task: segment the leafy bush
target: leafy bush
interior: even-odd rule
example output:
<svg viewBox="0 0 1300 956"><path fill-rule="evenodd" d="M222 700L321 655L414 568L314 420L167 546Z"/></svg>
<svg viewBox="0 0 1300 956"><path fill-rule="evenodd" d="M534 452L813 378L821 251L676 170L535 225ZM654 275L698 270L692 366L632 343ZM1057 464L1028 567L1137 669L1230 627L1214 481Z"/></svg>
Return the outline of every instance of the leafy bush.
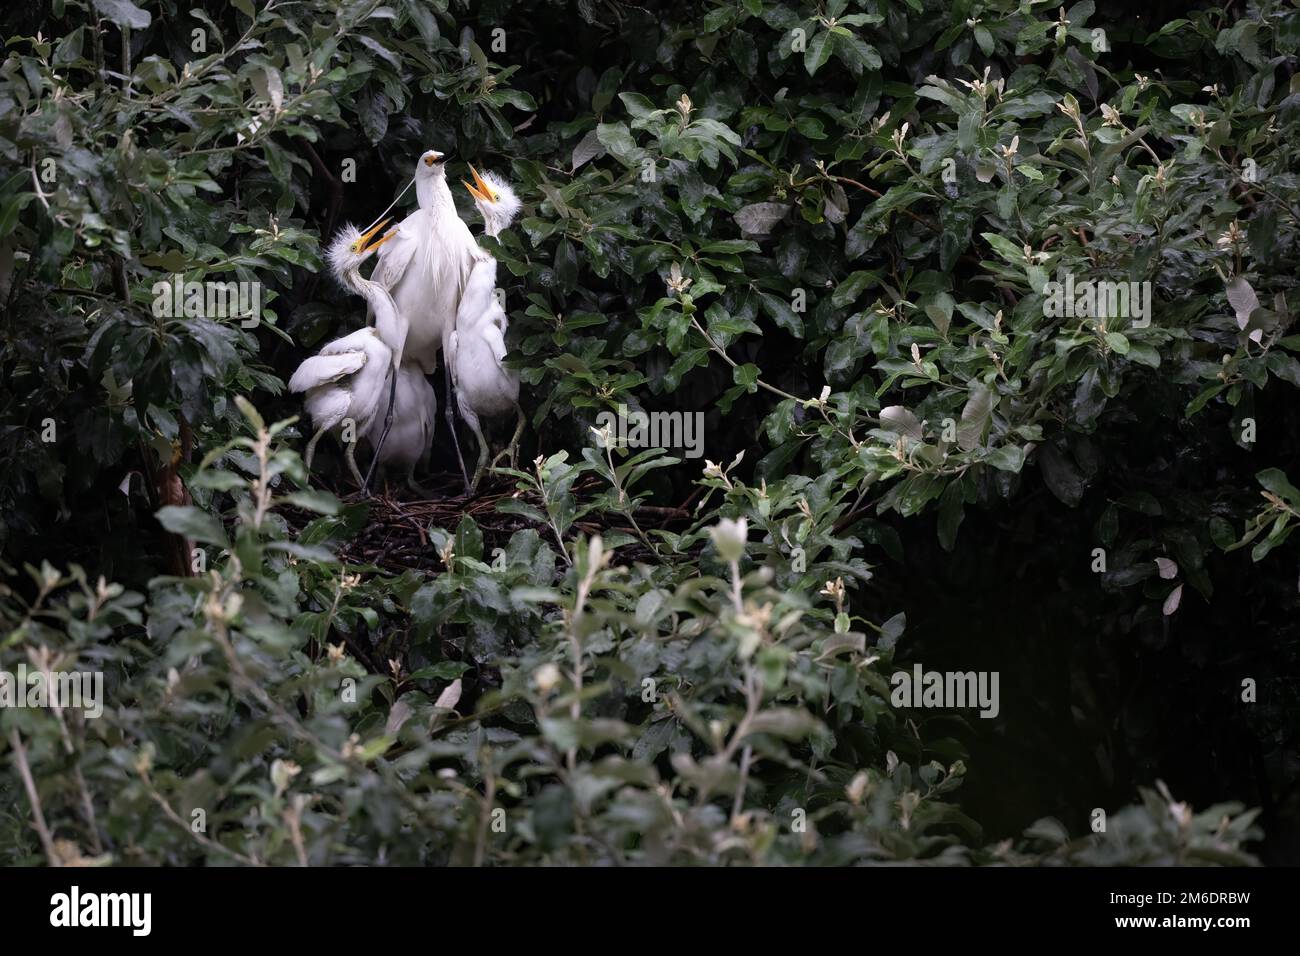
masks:
<svg viewBox="0 0 1300 956"><path fill-rule="evenodd" d="M663 5L378 3L67 0L7 14L8 53L0 79L0 288L5 302L0 489L4 557L18 572L0 595L0 667L105 672L105 715L19 708L0 712L14 777L0 783L5 857L12 862L225 863L1254 863L1246 843L1295 828L1296 585L1284 559L1300 496L1292 485L1300 336L1288 334L1296 307L1299 12L1275 2L1153 21L1086 0L1057 12L1010 0ZM319 280L319 244L345 219L368 223L429 145L508 174L526 203L522 220L496 243L537 459L467 504L342 500L308 478L284 378L308 349L358 321L356 306ZM891 704L890 672L941 658L1017 676L999 731ZM615 453L592 440L599 413L705 410L707 464L658 449ZM261 321L156 313L154 283L173 277L261 282ZM1151 322L1059 314L1049 283L1065 279L1151 284ZM1021 820L963 813L957 789L1020 747L1014 776L981 786L1028 794ZM1124 803L1141 798L1088 835L1091 808ZM1158 776L1210 806L1197 814Z"/></svg>

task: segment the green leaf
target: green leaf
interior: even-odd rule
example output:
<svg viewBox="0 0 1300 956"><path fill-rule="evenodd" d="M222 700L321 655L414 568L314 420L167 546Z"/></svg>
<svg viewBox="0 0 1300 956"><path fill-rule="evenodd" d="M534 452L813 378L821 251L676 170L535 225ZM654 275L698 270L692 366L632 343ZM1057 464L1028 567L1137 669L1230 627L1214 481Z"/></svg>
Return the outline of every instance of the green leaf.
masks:
<svg viewBox="0 0 1300 956"><path fill-rule="evenodd" d="M1266 365L1273 374L1280 379L1295 387L1300 387L1300 362L1293 357L1277 351L1270 351L1265 358Z"/></svg>
<svg viewBox="0 0 1300 956"><path fill-rule="evenodd" d="M814 716L801 708L770 708L757 713L750 722L748 729L750 734L769 734L789 740L802 740L822 730L824 725Z"/></svg>
<svg viewBox="0 0 1300 956"><path fill-rule="evenodd" d="M472 669L470 664L459 661L448 661L440 661L436 664L420 668L409 674L407 680L450 681L460 677Z"/></svg>
<svg viewBox="0 0 1300 956"><path fill-rule="evenodd" d="M1245 328L1249 321L1252 312L1261 306L1254 290L1251 285L1244 277L1237 276L1226 285L1226 296L1236 315L1239 328Z"/></svg>
<svg viewBox="0 0 1300 956"><path fill-rule="evenodd" d="M223 548L229 547L229 543L221 524L210 514L194 506L165 506L157 512L158 521L167 530L200 543L213 545Z"/></svg>
<svg viewBox="0 0 1300 956"><path fill-rule="evenodd" d="M944 550L951 552L955 546L958 530L964 518L964 501L960 479L950 483L941 496L938 517L938 538Z"/></svg>
<svg viewBox="0 0 1300 956"><path fill-rule="evenodd" d="M834 49L832 36L828 31L822 30L817 33L809 43L805 52L804 62L805 68L810 76L815 75L819 68L826 63Z"/></svg>
<svg viewBox="0 0 1300 956"><path fill-rule="evenodd" d="M735 383L745 388L747 392L753 393L757 391L757 382L759 378L760 371L758 367L751 363L735 366L733 373L733 378Z"/></svg>
<svg viewBox="0 0 1300 956"><path fill-rule="evenodd" d="M759 252L759 245L751 240L723 240L708 243L700 247L699 252L706 253L734 254L744 252Z"/></svg>
<svg viewBox="0 0 1300 956"><path fill-rule="evenodd" d="M879 273L872 271L863 271L859 270L852 273L837 285L832 295L832 305L838 308L842 308L852 305L862 293L879 281Z"/></svg>
<svg viewBox="0 0 1300 956"><path fill-rule="evenodd" d="M1256 480L1268 491L1282 498L1286 503L1294 508L1300 509L1300 492L1289 481L1284 472L1276 468L1269 468L1256 473Z"/></svg>
<svg viewBox="0 0 1300 956"><path fill-rule="evenodd" d="M1070 507L1078 506L1084 491L1084 481L1073 461L1053 445L1047 444L1040 447L1038 451L1038 463L1045 482L1049 490L1063 503Z"/></svg>
<svg viewBox="0 0 1300 956"><path fill-rule="evenodd" d="M606 123L598 125L596 131L599 142L612 155L626 165L636 165L639 157L643 151L638 148L627 125L623 123Z"/></svg>
<svg viewBox="0 0 1300 956"><path fill-rule="evenodd" d="M981 233L982 238L988 243L999 256L1012 265L1021 266L1025 264L1024 254L1021 247L999 235L991 233Z"/></svg>
<svg viewBox="0 0 1300 956"><path fill-rule="evenodd" d="M145 29L151 24L151 14L137 6L129 0L93 0L94 7L106 18L120 26L128 27L132 29ZM248 0L240 0L234 4L242 9L241 3L248 3ZM251 8L247 15L252 17Z"/></svg>
<svg viewBox="0 0 1300 956"><path fill-rule="evenodd" d="M1026 453L1022 447L1014 445L1004 445L995 449L983 459L986 463L999 470L1017 474L1022 470L1026 457Z"/></svg>
<svg viewBox="0 0 1300 956"><path fill-rule="evenodd" d="M971 385L967 401L963 409L957 432L958 445L964 451L969 451L977 447L982 443L985 430L990 422L993 405L993 394L989 387L977 382Z"/></svg>
<svg viewBox="0 0 1300 956"><path fill-rule="evenodd" d="M467 514L462 517L457 527L455 535L454 549L456 556L478 560L482 560L484 543L483 534L474 520Z"/></svg>
<svg viewBox="0 0 1300 956"><path fill-rule="evenodd" d="M881 427L921 442L924 438L923 428L920 421L914 413L902 406L888 406L880 410L879 415Z"/></svg>
<svg viewBox="0 0 1300 956"><path fill-rule="evenodd" d="M330 516L337 515L343 505L337 497L327 491L311 489L304 489L284 496L280 500L316 513Z"/></svg>
<svg viewBox="0 0 1300 956"><path fill-rule="evenodd" d="M946 292L940 292L932 299L926 302L924 306L926 314L931 320L940 334L946 338L949 329L954 308L954 299Z"/></svg>
<svg viewBox="0 0 1300 956"><path fill-rule="evenodd" d="M735 213L735 221L744 233L749 235L764 236L770 234L775 227L784 217L791 207L788 203L766 202L746 204Z"/></svg>
<svg viewBox="0 0 1300 956"><path fill-rule="evenodd" d="M1215 384L1206 388L1195 397L1186 407L1184 414L1189 418L1201 410L1211 400L1227 388L1226 384Z"/></svg>
<svg viewBox="0 0 1300 956"><path fill-rule="evenodd" d="M804 334L804 323L800 317L786 301L777 296L764 292L760 292L760 301L765 312L771 317L778 327L798 338L802 338Z"/></svg>

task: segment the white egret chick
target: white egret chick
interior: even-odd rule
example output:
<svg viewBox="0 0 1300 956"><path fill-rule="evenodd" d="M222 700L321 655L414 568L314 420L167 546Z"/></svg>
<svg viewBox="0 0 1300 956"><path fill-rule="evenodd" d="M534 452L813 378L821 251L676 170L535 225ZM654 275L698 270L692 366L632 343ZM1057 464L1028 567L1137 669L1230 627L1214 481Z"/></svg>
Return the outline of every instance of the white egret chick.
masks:
<svg viewBox="0 0 1300 956"><path fill-rule="evenodd" d="M304 404L316 430L306 449L305 462L309 470L316 444L324 432L336 430L350 419L359 438L365 434L375 420L383 417L379 414L391 389L389 377L400 361L408 324L385 289L361 277L359 270L364 261L393 236L375 237L389 221L385 220L363 234L352 225L345 226L326 252L330 268L341 284L366 298L375 316L375 324L325 344L318 354L302 362L289 381L290 392L305 392ZM366 486L355 461L355 441L344 441L345 455L350 472L360 487Z"/></svg>
<svg viewBox="0 0 1300 956"><path fill-rule="evenodd" d="M427 490L415 483L414 474L416 467L426 463L431 453L437 410L437 402L435 389L418 366L406 362L398 369L395 390L392 428L381 446L379 440L383 425L382 415L375 417L366 436L372 446L377 449L377 464L382 467L397 467L405 469L405 478L407 486L418 493L427 495Z"/></svg>
<svg viewBox="0 0 1300 956"><path fill-rule="evenodd" d="M517 414L517 425L510 443L501 454L508 454L513 468L516 463L517 448L524 424L524 414L518 403L520 381L517 373L502 363L507 351L504 339L508 326L507 316L496 294L497 262L486 250L478 249L476 262L460 302L455 329L449 339L447 363L455 384L458 408L476 436L480 451L472 486L476 486L487 466L488 444L483 434L481 419L497 417L514 409ZM484 233L494 238L512 222L522 205L506 181L490 173L483 176L470 166L476 185L465 184L484 220Z"/></svg>

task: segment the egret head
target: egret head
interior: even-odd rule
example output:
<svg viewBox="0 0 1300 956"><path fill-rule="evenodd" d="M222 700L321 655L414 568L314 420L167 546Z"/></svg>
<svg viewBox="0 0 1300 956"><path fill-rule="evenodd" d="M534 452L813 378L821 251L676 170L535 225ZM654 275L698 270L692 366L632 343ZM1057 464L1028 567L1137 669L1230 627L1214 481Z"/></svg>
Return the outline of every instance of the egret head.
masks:
<svg viewBox="0 0 1300 956"><path fill-rule="evenodd" d="M417 161L416 172L416 180L440 178L445 176L445 168L444 163L446 155L439 151L431 149L424 152Z"/></svg>
<svg viewBox="0 0 1300 956"><path fill-rule="evenodd" d="M484 220L485 234L495 237L509 226L521 208L521 203L513 190L504 179L490 172L481 175L471 164L470 171L476 184L463 183L473 199Z"/></svg>
<svg viewBox="0 0 1300 956"><path fill-rule="evenodd" d="M361 265L383 244L396 235L396 228L379 238L379 234L391 220L386 218L364 233L352 224L345 225L331 243L327 252L327 260L332 273L344 287L355 288Z"/></svg>

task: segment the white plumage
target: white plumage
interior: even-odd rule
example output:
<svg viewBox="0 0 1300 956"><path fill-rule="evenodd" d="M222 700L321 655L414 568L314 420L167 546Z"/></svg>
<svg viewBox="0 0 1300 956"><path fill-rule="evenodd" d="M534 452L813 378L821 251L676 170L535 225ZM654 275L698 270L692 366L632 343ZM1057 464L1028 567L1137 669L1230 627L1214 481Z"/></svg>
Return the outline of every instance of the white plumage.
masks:
<svg viewBox="0 0 1300 956"><path fill-rule="evenodd" d="M459 217L446 179L442 153L429 149L417 160L415 180L419 208L400 222L393 240L380 254L371 279L390 292L400 312L411 322L406 345L405 360L419 366L424 373L431 374L437 368L437 355L454 326L457 308L478 248L466 224Z"/></svg>
<svg viewBox="0 0 1300 956"><path fill-rule="evenodd" d="M326 344L317 355L305 360L290 378L289 389L293 393L305 392L304 405L316 430L306 449L305 464L310 468L316 444L323 433L338 430L349 420L354 424L353 441L345 442L345 455L350 470L358 485L364 484L355 460L355 440L365 436L377 420L381 424L388 394L388 378L401 359L408 324L385 289L359 276L360 265L390 237L371 241L387 222L382 222L364 234L351 225L345 226L328 249L327 258L332 272L344 286L365 297L375 317L375 326L363 328Z"/></svg>
<svg viewBox="0 0 1300 956"><path fill-rule="evenodd" d="M371 279L391 292L399 310L411 321L403 360L424 375L436 371L438 352L447 350L465 284L479 249L463 220L458 215L445 175L444 154L428 149L417 161L415 175L418 209L400 223L393 242L381 253ZM412 379L406 394L419 405L403 409L404 414L422 413L427 395L417 393ZM445 409L454 442L456 437L450 400ZM391 461L384 442L377 460L382 463ZM449 373L445 381L450 399L452 379Z"/></svg>
<svg viewBox="0 0 1300 956"><path fill-rule="evenodd" d="M488 446L482 430L482 419L497 417L515 409L519 421L508 449L512 464L525 419L518 403L519 375L504 365L508 319L496 293L497 263L491 255L480 248L460 302L453 332L449 338L447 360L456 388L457 406L478 439L480 453L472 484L476 485L487 465ZM520 201L505 181L490 173L482 176L471 167L477 186L466 185L484 219L484 233L494 237L507 228L520 208Z"/></svg>
<svg viewBox="0 0 1300 956"><path fill-rule="evenodd" d="M378 461L381 466L394 466L405 470L407 484L416 491L424 492L414 481L414 468L427 462L433 441L437 410L436 392L420 368L413 363L404 363L397 372L393 422L388 436L382 444ZM383 416L379 415L374 419L366 436L372 447L376 446L383 427Z"/></svg>

